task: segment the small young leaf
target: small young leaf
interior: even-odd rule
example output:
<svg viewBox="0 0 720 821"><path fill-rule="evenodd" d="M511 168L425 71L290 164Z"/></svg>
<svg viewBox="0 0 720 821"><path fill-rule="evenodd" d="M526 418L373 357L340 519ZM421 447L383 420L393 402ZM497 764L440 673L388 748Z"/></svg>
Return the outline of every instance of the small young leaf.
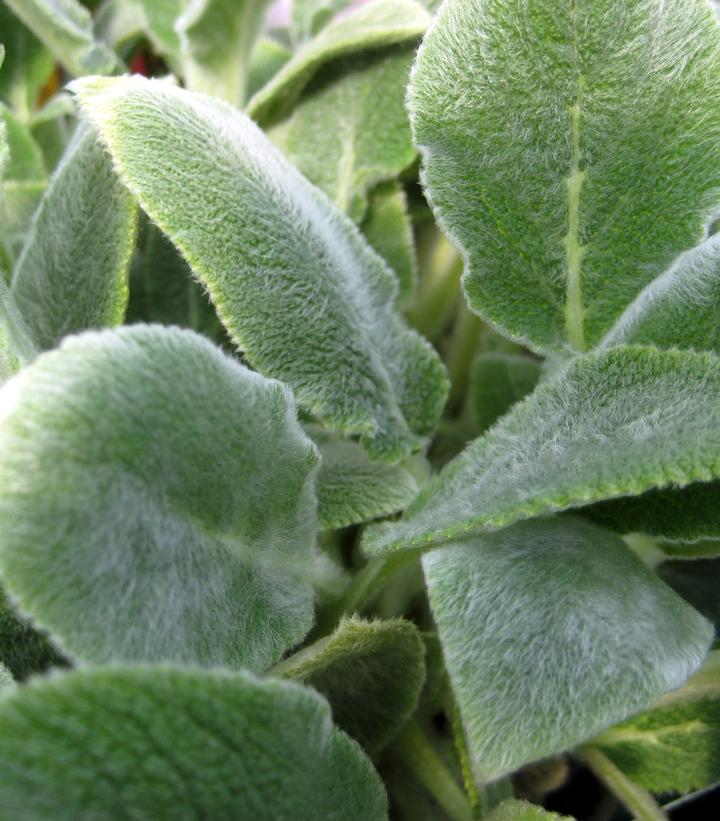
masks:
<svg viewBox="0 0 720 821"><path fill-rule="evenodd" d="M411 220L408 211L406 193L396 181L389 181L378 186L369 194L369 206L361 230L371 246L388 264L397 276L399 286L398 305L402 309L412 304L417 278L417 261Z"/></svg>
<svg viewBox="0 0 720 821"><path fill-rule="evenodd" d="M0 72L0 99L10 107L22 120L26 121L35 107L39 92L51 73L54 63L54 57L32 33L4 4L0 3L0 36L7 51L6 60Z"/></svg>
<svg viewBox="0 0 720 821"><path fill-rule="evenodd" d="M371 0L348 16L333 21L299 50L291 60L248 103L247 112L257 123L267 126L284 117L292 108L304 88L320 68L334 59L359 52L419 39L431 20L426 11L413 0Z"/></svg>
<svg viewBox="0 0 720 821"><path fill-rule="evenodd" d="M48 186L25 239L25 244L14 270L11 292L37 347L44 350L55 347L64 336L84 330L120 324L124 318L128 295L128 268L135 241L136 209L133 199L117 178L109 158L91 128L82 123L75 135Z"/></svg>
<svg viewBox="0 0 720 821"><path fill-rule="evenodd" d="M401 464L389 465L370 461L365 451L356 443L341 438L317 426L306 426L306 432L318 446L322 459L316 482L319 528L324 529L335 529L389 515L405 508L420 491L414 475Z"/></svg>
<svg viewBox="0 0 720 821"><path fill-rule="evenodd" d="M605 731L590 742L590 746L597 747L634 782L647 790L658 793L679 792L683 793L702 788L720 780L720 651L713 651L702 669L680 689L659 699L651 709Z"/></svg>
<svg viewBox="0 0 720 821"><path fill-rule="evenodd" d="M173 240L210 293L221 319L254 368L289 384L302 404L333 428L357 436L373 458L394 462L405 458L436 425L447 391L443 367L428 344L403 324L392 308L397 287L391 272L365 242L358 230L289 164L250 120L217 100L187 92L164 82L134 77L117 79L91 78L74 83L83 108L106 142L121 176L148 215Z"/></svg>
<svg viewBox="0 0 720 821"><path fill-rule="evenodd" d="M484 436L476 440L425 487L400 522L381 525L368 532L366 547L370 553L438 543L483 530L501 528L515 521L623 495L638 494L650 488L710 480L720 474L720 443L715 433L720 422L720 360L714 354L673 351L661 352L651 348L627 347L579 357L555 378L539 386L531 396L517 405Z"/></svg>
<svg viewBox="0 0 720 821"><path fill-rule="evenodd" d="M523 522L505 530L434 550L422 557L431 604L477 774L481 779L494 780L526 763L564 751L645 706L656 697L679 686L700 666L713 636L712 626L655 576L619 538L584 521L569 517Z"/></svg>
<svg viewBox="0 0 720 821"><path fill-rule="evenodd" d="M288 62L292 55L289 49L274 39L267 37L263 37L256 42L250 57L247 80L247 95L251 97L273 78L282 67Z"/></svg>
<svg viewBox="0 0 720 821"><path fill-rule="evenodd" d="M357 619L342 620L334 633L292 656L272 670L273 674L299 680L311 685L330 701L334 722L370 752L377 753L390 741L416 708L425 677L424 646L418 630L411 623L401 620L367 622Z"/></svg>
<svg viewBox="0 0 720 821"><path fill-rule="evenodd" d="M291 14L291 32L294 41L301 43L312 38L325 26L329 23L335 15L349 5L352 0L293 0Z"/></svg>
<svg viewBox="0 0 720 821"><path fill-rule="evenodd" d="M130 6L136 8L140 15L142 28L155 49L162 55L172 61L178 60L181 48L180 38L175 25L188 4L188 0L127 0ZM225 31L226 37L230 33Z"/></svg>
<svg viewBox="0 0 720 821"><path fill-rule="evenodd" d="M118 66L117 58L104 44L95 40L92 27L92 19L89 11L76 0L5 0L5 2L20 19L55 56L72 76L81 76L85 74L105 74L113 72Z"/></svg>
<svg viewBox="0 0 720 821"><path fill-rule="evenodd" d="M186 9L177 22L176 28L179 33L186 85L189 89L217 96L236 106L242 105L246 98L247 77L251 51L263 23L268 0L190 0Z"/></svg>
<svg viewBox="0 0 720 821"><path fill-rule="evenodd" d="M720 128L720 29L706 0L606 0L602 2L456 0L444 4L421 48L408 96L415 137L425 156L425 181L438 218L469 259L463 285L472 308L514 337L542 350L588 348L600 340L640 290L667 269L679 253L697 245L720 203L720 145L714 137Z"/></svg>
<svg viewBox="0 0 720 821"><path fill-rule="evenodd" d="M716 633L720 633L720 558L709 559L664 561L656 567L657 574L673 589L715 625ZM720 544L716 543L716 553ZM659 545L663 551L665 546Z"/></svg>
<svg viewBox="0 0 720 821"><path fill-rule="evenodd" d="M193 332L154 326L136 326L67 338L59 350L44 354L2 388L0 439L0 567L13 598L72 655L91 662L163 660L263 669L304 636L312 623L312 550L315 532L315 505L312 476L318 455L294 419L294 404L287 388L246 369Z"/></svg>
<svg viewBox="0 0 720 821"><path fill-rule="evenodd" d="M85 669L14 688L0 700L0 800L5 816L29 821L113 818L158 819L162 818L251 819L279 821L316 818L331 821L382 821L387 818L387 802L382 783L358 745L333 726L327 702L311 690L288 682L259 680L250 675L160 667Z"/></svg>
<svg viewBox="0 0 720 821"><path fill-rule="evenodd" d="M541 807L522 800L510 799L504 801L493 810L488 817L486 821L574 821L569 817L545 810Z"/></svg>
<svg viewBox="0 0 720 821"><path fill-rule="evenodd" d="M495 353L486 353L477 357L471 368L469 394L473 420L478 434L486 431L517 402L532 392L540 379L541 367L539 362L524 356Z"/></svg>
<svg viewBox="0 0 720 821"><path fill-rule="evenodd" d="M405 104L405 93L414 51L405 45L334 62L316 76L286 122L280 126L278 143L288 157L311 182L323 190L338 207L359 223L366 211L368 191L372 186L395 177L414 160L415 154Z"/></svg>
<svg viewBox="0 0 720 821"><path fill-rule="evenodd" d="M720 323L716 320L720 309L720 235L715 234L695 248L682 254L666 272L645 287L628 307L602 341L601 348L620 344L648 344L663 348L673 348L720 351Z"/></svg>

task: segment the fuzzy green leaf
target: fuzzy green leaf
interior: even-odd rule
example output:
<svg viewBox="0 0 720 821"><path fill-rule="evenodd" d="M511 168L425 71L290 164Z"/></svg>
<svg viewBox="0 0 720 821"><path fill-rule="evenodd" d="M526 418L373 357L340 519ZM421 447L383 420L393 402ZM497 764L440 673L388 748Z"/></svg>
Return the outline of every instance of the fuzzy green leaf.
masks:
<svg viewBox="0 0 720 821"><path fill-rule="evenodd" d="M495 353L486 353L477 357L471 368L469 394L469 398L473 420L477 434L487 430L517 402L533 391L541 377L541 364L537 361L524 356Z"/></svg>
<svg viewBox="0 0 720 821"><path fill-rule="evenodd" d="M387 745L416 708L425 677L424 646L417 628L403 620L366 622L358 619L342 620L333 634L306 648L274 668L273 673L310 684L327 698L331 705L334 722L369 751L375 753Z"/></svg>
<svg viewBox="0 0 720 821"><path fill-rule="evenodd" d="M333 21L302 47L265 87L255 94L248 104L247 112L258 123L268 125L282 118L290 111L305 87L319 69L336 58L416 39L421 36L430 22L430 18L426 11L413 0L371 0L349 15Z"/></svg>
<svg viewBox="0 0 720 821"><path fill-rule="evenodd" d="M25 240L25 244L14 270L11 292L37 347L44 350L55 347L64 336L84 330L120 324L124 318L128 295L128 268L135 241L136 209L133 199L115 175L111 162L92 129L83 124L78 130L46 189Z"/></svg>
<svg viewBox="0 0 720 821"><path fill-rule="evenodd" d="M6 60L0 72L0 99L8 105L21 119L26 120L35 107L40 90L47 80L53 68L54 58L50 52L4 4L0 2L0 36L7 51Z"/></svg>
<svg viewBox="0 0 720 821"><path fill-rule="evenodd" d="M258 680L251 675L159 667L86 669L12 689L0 702L0 803L6 816L31 821L112 818L157 819L161 818L252 819L274 820L319 818L329 821L381 821L387 817L387 802L381 781L357 745L332 725L329 706L318 694L288 682Z"/></svg>
<svg viewBox="0 0 720 821"><path fill-rule="evenodd" d="M354 442L343 439L317 426L307 426L306 431L319 448L322 460L316 483L319 525L321 529L333 529L363 522L395 513L406 507L419 492L419 486L413 474L401 464L389 465L371 461L365 451Z"/></svg>
<svg viewBox="0 0 720 821"><path fill-rule="evenodd" d="M618 320L602 342L602 348L620 344L648 344L663 348L673 348L720 351L720 324L717 319L720 308L720 235L714 235L695 248L681 255L668 270L642 290Z"/></svg>
<svg viewBox="0 0 720 821"><path fill-rule="evenodd" d="M692 542L672 542L663 540L659 540L657 543L662 552L668 556L675 557L679 559L689 559L720 558L720 539L707 539L702 541Z"/></svg>
<svg viewBox="0 0 720 821"><path fill-rule="evenodd" d="M398 303L399 307L407 307L412 303L417 279L417 262L412 225L408 211L407 198L404 190L395 180L380 185L370 193L368 210L361 227L364 235L370 244L395 272L399 284Z"/></svg>
<svg viewBox="0 0 720 821"><path fill-rule="evenodd" d="M288 62L292 55L289 49L274 39L267 37L263 37L256 42L250 57L248 68L247 87L247 95L252 96L274 77L277 72Z"/></svg>
<svg viewBox="0 0 720 821"><path fill-rule="evenodd" d="M0 663L0 692L1 692L14 685L14 680L9 670Z"/></svg>
<svg viewBox="0 0 720 821"><path fill-rule="evenodd" d="M304 636L312 623L312 548L316 528L312 474L318 455L294 419L294 405L288 388L249 371L193 332L154 326L135 326L67 338L59 350L44 354L2 388L0 439L0 568L19 607L52 633L66 653L91 662L162 660L263 669Z"/></svg>
<svg viewBox="0 0 720 821"><path fill-rule="evenodd" d="M377 526L367 537L366 547L372 554L400 547L419 547L510 524L518 520L618 496L641 493L650 488L704 481L720 475L720 445L716 433L720 420L720 360L714 354L672 351L662 352L650 348L628 347L578 357L553 379L540 385L532 395L518 404L484 436L476 440L425 487L400 522Z"/></svg>
<svg viewBox="0 0 720 821"><path fill-rule="evenodd" d="M406 46L393 48L334 62L316 75L290 117L278 130L278 143L288 157L310 181L326 193L340 209L358 223L365 215L369 189L378 183L394 178L415 159L415 154L405 104L405 93L414 51Z"/></svg>
<svg viewBox="0 0 720 821"><path fill-rule="evenodd" d="M664 561L655 569L659 576L673 589L715 625L716 633L720 633L720 558L709 558L692 561L684 560ZM716 556L720 548L720 543L715 543ZM717 682L720 686L720 677ZM661 544L661 549L666 549Z"/></svg>
<svg viewBox="0 0 720 821"><path fill-rule="evenodd" d="M591 742L591 746L598 748L635 783L655 793L687 792L705 787L720 780L720 651L713 651L702 669L679 690L663 697L649 710L605 731Z"/></svg>
<svg viewBox="0 0 720 821"><path fill-rule="evenodd" d="M561 815L546 810L541 807L523 800L509 799L498 805L489 815L487 821L573 821L570 817Z"/></svg>
<svg viewBox="0 0 720 821"><path fill-rule="evenodd" d="M104 74L113 72L118 66L117 58L105 45L94 38L90 12L76 0L3 0L18 17L55 56L72 76L81 76L85 74Z"/></svg>
<svg viewBox="0 0 720 821"><path fill-rule="evenodd" d="M351 0L293 0L291 14L291 31L294 41L302 43L314 36L325 26L329 23L336 14L350 4Z"/></svg>
<svg viewBox="0 0 720 821"><path fill-rule="evenodd" d="M481 779L492 780L517 769L521 765L571 748L600 730L647 706L654 698L681 685L700 666L713 636L712 626L660 580L619 538L580 519L565 517L524 522L502 531L434 550L422 557L431 605L443 647L444 657L461 713L474 768Z"/></svg>
<svg viewBox="0 0 720 821"><path fill-rule="evenodd" d="M38 352L30 337L30 333L6 284L3 272L0 269L0 384L34 359Z"/></svg>
<svg viewBox="0 0 720 821"><path fill-rule="evenodd" d="M300 402L334 429L359 436L373 458L397 462L419 447L436 424L447 392L444 371L435 353L416 333L409 330L392 309L397 287L392 273L366 243L353 224L297 172L248 118L217 100L183 91L165 82L134 77L114 80L95 78L74 83L83 108L106 142L121 176L148 215L172 239L210 293L219 316L254 368L289 384Z"/></svg>
<svg viewBox="0 0 720 821"><path fill-rule="evenodd" d="M130 6L135 8L140 16L142 28L157 51L161 54L172 59L177 59L181 49L180 37L176 29L176 23L185 9L188 5L188 0L127 0ZM230 33L226 30L225 35L229 37ZM226 48L228 44L223 44Z"/></svg>
<svg viewBox="0 0 720 821"><path fill-rule="evenodd" d="M248 70L251 52L263 22L268 0L190 0L188 7L176 23L180 39L186 85L189 89L219 97L236 106L245 102Z"/></svg>
<svg viewBox="0 0 720 821"><path fill-rule="evenodd" d="M541 350L591 347L599 341L637 294L671 265L679 253L699 243L720 202L720 29L706 0L607 0L587 3L550 0L451 0L443 5L420 51L408 98L415 135L425 157L425 181L438 218L469 259L463 283L471 307L513 336Z"/></svg>

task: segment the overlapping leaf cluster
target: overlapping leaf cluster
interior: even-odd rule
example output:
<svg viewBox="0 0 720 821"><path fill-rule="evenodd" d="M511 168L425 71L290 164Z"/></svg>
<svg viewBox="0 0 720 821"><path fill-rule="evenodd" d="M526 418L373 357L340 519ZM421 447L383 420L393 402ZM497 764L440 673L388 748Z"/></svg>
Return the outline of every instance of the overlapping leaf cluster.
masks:
<svg viewBox="0 0 720 821"><path fill-rule="evenodd" d="M720 779L720 681L713 640L718 622L720 442L720 242L720 29L707 0L446 0L294 1L290 18L278 27L269 3L233 0L106 0L94 13L76 0L7 0L0 8L0 548L0 818L156 817L378 819L558 819L537 804L566 777L565 754L584 764L639 818L662 819L661 799L704 789Z"/></svg>

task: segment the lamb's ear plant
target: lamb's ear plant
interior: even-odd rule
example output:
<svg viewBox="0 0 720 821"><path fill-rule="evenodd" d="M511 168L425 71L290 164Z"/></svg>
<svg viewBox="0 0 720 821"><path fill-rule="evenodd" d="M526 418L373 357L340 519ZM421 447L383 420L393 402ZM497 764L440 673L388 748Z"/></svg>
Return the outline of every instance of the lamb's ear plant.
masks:
<svg viewBox="0 0 720 821"><path fill-rule="evenodd" d="M0 15L0 819L157 818L515 821L589 817L574 789L592 778L598 805L656 821L720 783L720 662L713 646L720 603L720 28L708 0L369 0L297 0L284 22L270 3L233 0L107 0L94 12L76 0L6 0Z"/></svg>

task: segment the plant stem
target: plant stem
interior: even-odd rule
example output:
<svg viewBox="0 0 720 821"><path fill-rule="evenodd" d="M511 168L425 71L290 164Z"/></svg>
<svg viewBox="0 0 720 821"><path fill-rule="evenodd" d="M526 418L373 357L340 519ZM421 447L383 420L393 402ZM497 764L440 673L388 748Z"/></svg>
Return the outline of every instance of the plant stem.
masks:
<svg viewBox="0 0 720 821"><path fill-rule="evenodd" d="M473 821L475 815L465 794L436 752L416 722L411 719L396 738L394 745L403 755L404 764L430 792L447 815L454 821Z"/></svg>
<svg viewBox="0 0 720 821"><path fill-rule="evenodd" d="M667 821L667 816L654 799L651 794L629 780L613 762L597 749L586 747L575 754L617 798L633 815L636 821Z"/></svg>

